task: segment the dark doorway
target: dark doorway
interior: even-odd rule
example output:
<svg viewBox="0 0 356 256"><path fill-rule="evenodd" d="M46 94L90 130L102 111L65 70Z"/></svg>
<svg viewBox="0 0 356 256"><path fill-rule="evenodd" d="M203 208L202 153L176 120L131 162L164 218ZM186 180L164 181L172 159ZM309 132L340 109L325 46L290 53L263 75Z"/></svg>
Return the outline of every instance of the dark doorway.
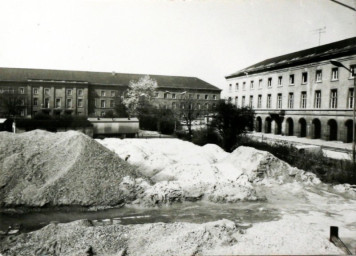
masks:
<svg viewBox="0 0 356 256"><path fill-rule="evenodd" d="M294 134L294 125L293 120L292 118L288 118L286 121L288 126L287 132L286 130L288 136L293 136Z"/></svg>
<svg viewBox="0 0 356 256"><path fill-rule="evenodd" d="M267 117L265 120L265 133L271 133L271 121L272 121L270 117Z"/></svg>
<svg viewBox="0 0 356 256"><path fill-rule="evenodd" d="M349 143L353 141L353 133L352 129L353 125L353 121L351 120L347 120L345 124L345 125L347 129L347 135L346 142Z"/></svg>
<svg viewBox="0 0 356 256"><path fill-rule="evenodd" d="M319 119L315 119L312 121L314 133L313 136L314 139L320 139L321 137L321 123Z"/></svg>
<svg viewBox="0 0 356 256"><path fill-rule="evenodd" d="M257 117L256 120L256 132L262 132L262 121L261 117Z"/></svg>
<svg viewBox="0 0 356 256"><path fill-rule="evenodd" d="M337 140L337 124L335 120L333 119L332 119L328 121L329 131L329 140L334 141L332 140Z"/></svg>
<svg viewBox="0 0 356 256"><path fill-rule="evenodd" d="M299 121L300 135L300 137L306 137L306 133L307 127L306 120L303 118L302 117Z"/></svg>

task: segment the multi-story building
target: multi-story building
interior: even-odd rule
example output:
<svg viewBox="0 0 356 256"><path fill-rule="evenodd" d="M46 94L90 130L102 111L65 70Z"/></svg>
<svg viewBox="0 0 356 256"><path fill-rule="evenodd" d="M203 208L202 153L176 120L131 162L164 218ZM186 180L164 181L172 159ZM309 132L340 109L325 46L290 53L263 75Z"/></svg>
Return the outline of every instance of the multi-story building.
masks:
<svg viewBox="0 0 356 256"><path fill-rule="evenodd" d="M239 106L251 106L255 111L255 130L259 132L281 134L289 136L295 135L300 137L317 138L328 140L338 140L346 142L352 142L354 87L354 74L343 67L338 67L331 64L330 60L336 60L352 71L355 70L356 64L356 37L308 49L268 59L243 69L225 77L227 81L227 86L225 94L230 102Z"/></svg>
<svg viewBox="0 0 356 256"><path fill-rule="evenodd" d="M30 117L35 115L40 112L55 115L102 116L109 111L115 111L115 104L124 97L130 81L136 81L145 75L137 74L128 74L118 73L52 70L34 69L4 68L0 68L0 95L7 97L15 97L18 99L17 104L21 111L20 115L26 117ZM212 109L220 98L220 89L200 79L193 77L150 75L151 78L157 81L158 86L154 103L163 108L178 108L182 95L187 95L196 99L194 108L200 108L203 106L207 109ZM4 97L0 97L0 117L6 115L4 105L1 101L5 101Z"/></svg>

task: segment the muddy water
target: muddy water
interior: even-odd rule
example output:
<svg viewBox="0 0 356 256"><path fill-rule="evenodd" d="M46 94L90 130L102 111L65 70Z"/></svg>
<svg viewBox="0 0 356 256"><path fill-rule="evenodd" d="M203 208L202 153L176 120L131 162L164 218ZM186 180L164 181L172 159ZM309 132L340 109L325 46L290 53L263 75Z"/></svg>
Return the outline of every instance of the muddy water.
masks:
<svg viewBox="0 0 356 256"><path fill-rule="evenodd" d="M189 202L156 208L123 207L118 209L111 209L96 211L85 211L77 209L70 209L44 210L24 214L14 213L0 213L0 230L4 231L8 229L9 225L19 224L23 226L22 233L38 229L54 221L63 223L81 219L99 220L104 224L108 218L113 222L123 224L137 224L159 222L186 222L201 223L218 220L223 218L231 220L243 226L260 222L267 222L277 220L287 215L293 215L321 232L327 238L329 234L330 226L339 226L339 236L353 252L356 248L356 201L345 194L336 193L330 186L323 185L315 186L304 186L297 182L281 185L261 186L257 187L258 193L267 197L267 201L251 202L240 202L233 204L218 204L201 201L197 202Z"/></svg>

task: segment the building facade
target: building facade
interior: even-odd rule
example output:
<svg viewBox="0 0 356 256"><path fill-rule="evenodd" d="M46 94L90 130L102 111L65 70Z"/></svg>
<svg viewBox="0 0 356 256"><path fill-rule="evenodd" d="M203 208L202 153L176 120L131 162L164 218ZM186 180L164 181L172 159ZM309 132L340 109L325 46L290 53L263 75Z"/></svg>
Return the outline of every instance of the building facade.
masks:
<svg viewBox="0 0 356 256"><path fill-rule="evenodd" d="M239 106L251 106L255 111L255 130L259 132L280 134L290 136L296 136L327 140L337 140L347 142L352 142L354 87L355 77L354 72L356 65L356 38L348 39L321 46L268 59L226 76L227 86L225 93L228 101ZM330 60L336 60L343 64L347 69L332 65Z"/></svg>
<svg viewBox="0 0 356 256"><path fill-rule="evenodd" d="M137 74L127 74L119 73L53 70L34 69L0 68L0 116L4 116L8 115L8 108L19 108L18 115L24 117L32 117L39 113L43 113L55 116L62 115L90 116L94 117L103 116L110 111L114 111L117 103L123 99L128 88L130 81L136 81L145 75ZM194 108L200 108L213 109L220 97L220 89L198 78L192 77L150 75L151 78L157 81L158 87L154 100L154 104L161 108L174 109L180 107L179 103L183 96L186 95L195 99ZM16 102L9 102L10 99Z"/></svg>

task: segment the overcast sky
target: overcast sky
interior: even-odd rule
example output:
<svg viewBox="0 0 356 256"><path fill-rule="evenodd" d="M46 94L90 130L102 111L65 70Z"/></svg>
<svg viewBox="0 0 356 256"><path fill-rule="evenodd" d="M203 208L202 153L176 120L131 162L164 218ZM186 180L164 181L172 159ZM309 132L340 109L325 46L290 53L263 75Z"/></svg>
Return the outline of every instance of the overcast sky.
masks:
<svg viewBox="0 0 356 256"><path fill-rule="evenodd" d="M0 0L0 67L9 67L59 69L151 74L195 76L222 88L226 84L224 76L250 65L268 58L316 46L320 37L314 30L326 27L326 33L321 34L321 45L356 36L356 12L328 0L187 0L73 0L69 1L33 0ZM349 5L356 7L356 0L338 0Z"/></svg>

